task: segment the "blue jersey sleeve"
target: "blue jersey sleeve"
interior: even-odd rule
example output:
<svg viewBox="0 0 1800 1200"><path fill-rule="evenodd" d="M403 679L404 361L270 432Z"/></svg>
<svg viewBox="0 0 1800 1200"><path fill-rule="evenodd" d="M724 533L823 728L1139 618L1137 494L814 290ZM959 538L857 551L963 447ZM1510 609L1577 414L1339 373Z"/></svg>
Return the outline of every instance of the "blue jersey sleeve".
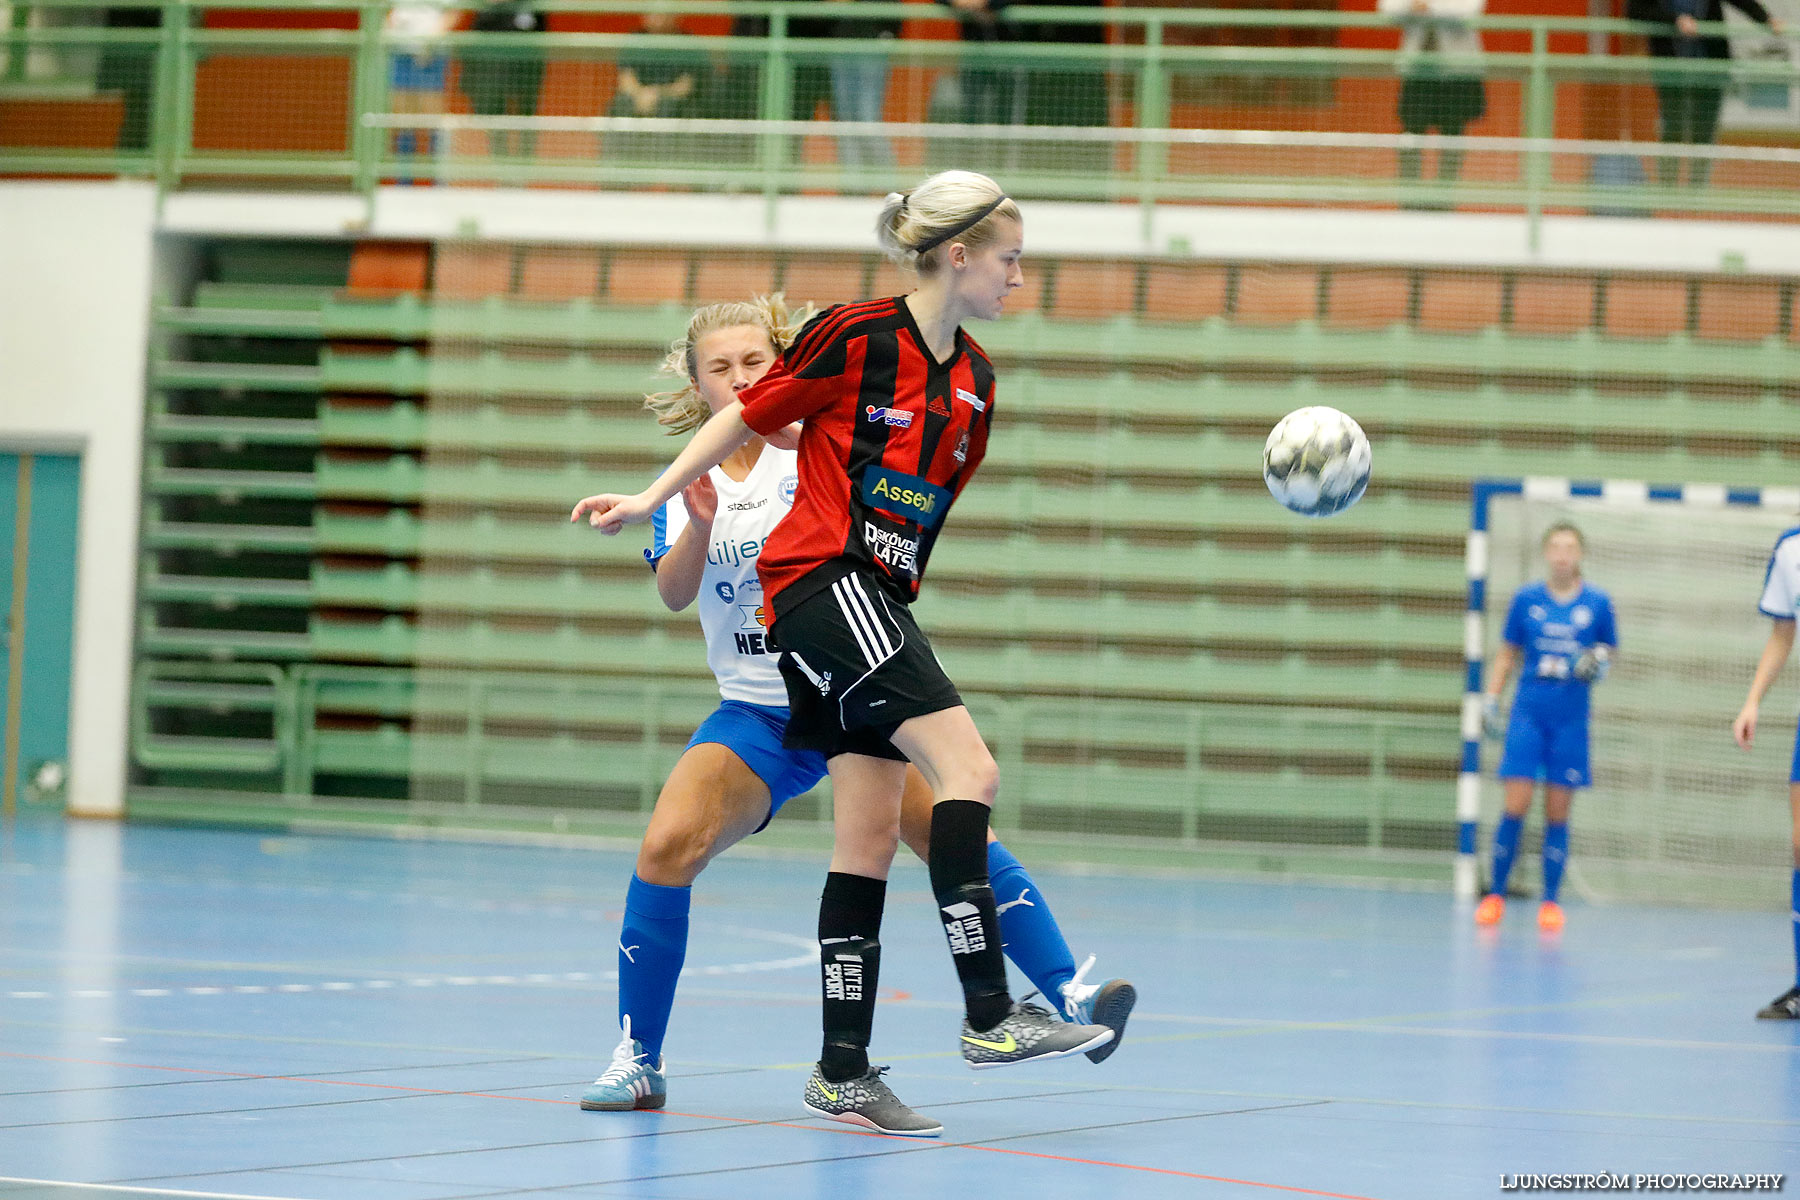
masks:
<svg viewBox="0 0 1800 1200"><path fill-rule="evenodd" d="M1614 608L1609 596L1604 596L1600 605L1595 624L1595 643L1617 648L1618 640Z"/></svg>
<svg viewBox="0 0 1800 1200"><path fill-rule="evenodd" d="M1503 632L1503 640L1514 647L1524 647L1530 635L1527 625L1527 606L1524 602L1523 590L1514 596L1511 602Z"/></svg>
<svg viewBox="0 0 1800 1200"><path fill-rule="evenodd" d="M666 501L652 516L651 525L651 544L644 552L644 556L652 571L656 570L662 558L666 556L672 547L672 540L669 529L669 505Z"/></svg>

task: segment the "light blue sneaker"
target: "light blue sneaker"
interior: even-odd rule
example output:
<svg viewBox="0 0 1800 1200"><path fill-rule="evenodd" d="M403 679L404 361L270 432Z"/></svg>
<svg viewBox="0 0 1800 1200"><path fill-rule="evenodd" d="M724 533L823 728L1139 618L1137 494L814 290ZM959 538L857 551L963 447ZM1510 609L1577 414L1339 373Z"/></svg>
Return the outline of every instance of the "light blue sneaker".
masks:
<svg viewBox="0 0 1800 1200"><path fill-rule="evenodd" d="M1096 956L1090 955L1069 982L1062 986L1063 1014L1070 1023L1081 1025L1100 1025L1111 1029L1114 1035L1111 1040L1086 1052L1087 1058L1096 1063L1103 1061L1117 1049L1122 1041L1126 1023L1137 999L1134 985L1124 979L1113 979L1098 985L1085 985L1084 978L1096 961Z"/></svg>
<svg viewBox="0 0 1800 1200"><path fill-rule="evenodd" d="M611 1064L583 1093L579 1108L589 1111L626 1111L662 1108L666 1101L665 1061L661 1060L652 1065L642 1043L631 1037L630 1020L628 1015L623 1022L623 1039L614 1052Z"/></svg>

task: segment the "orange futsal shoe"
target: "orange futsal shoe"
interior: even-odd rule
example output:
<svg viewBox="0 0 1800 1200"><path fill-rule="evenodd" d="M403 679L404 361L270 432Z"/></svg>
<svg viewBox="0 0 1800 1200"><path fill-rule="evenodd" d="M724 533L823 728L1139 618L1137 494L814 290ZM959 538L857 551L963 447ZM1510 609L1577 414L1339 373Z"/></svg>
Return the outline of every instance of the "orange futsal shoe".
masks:
<svg viewBox="0 0 1800 1200"><path fill-rule="evenodd" d="M1539 907L1537 921L1540 931L1555 933L1563 930L1565 923L1565 915L1560 905L1554 901L1545 901Z"/></svg>
<svg viewBox="0 0 1800 1200"><path fill-rule="evenodd" d="M1497 924L1502 918L1505 907L1505 897L1496 893L1483 897L1475 911L1475 922L1482 926L1491 926Z"/></svg>

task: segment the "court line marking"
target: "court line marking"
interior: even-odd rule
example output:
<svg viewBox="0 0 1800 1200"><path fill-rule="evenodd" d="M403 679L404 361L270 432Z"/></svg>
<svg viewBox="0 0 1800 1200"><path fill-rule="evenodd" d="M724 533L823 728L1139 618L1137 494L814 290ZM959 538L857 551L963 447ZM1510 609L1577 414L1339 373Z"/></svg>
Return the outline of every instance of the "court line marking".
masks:
<svg viewBox="0 0 1800 1200"><path fill-rule="evenodd" d="M0 1183L102 1191L153 1196L203 1198L207 1200L294 1200L294 1198L234 1193L224 1193L158 1188L149 1188L123 1185L12 1177L0 1176Z"/></svg>
<svg viewBox="0 0 1800 1200"><path fill-rule="evenodd" d="M164 986L65 989L61 990L23 989L0 992L0 998L23 1001L77 999L108 999L129 995L136 998L203 997L237 995L293 994L398 990L406 988L493 986L497 987L540 986L569 982L580 983L619 980L617 969L603 971L545 972L498 974L393 973L393 978L252 984L171 984ZM790 956L744 962L683 967L681 977L716 977L785 971L816 965L819 953L816 941L786 932L737 926L717 926L718 932L758 938L795 947L800 951ZM236 969L249 973L295 972L296 964L238 964Z"/></svg>

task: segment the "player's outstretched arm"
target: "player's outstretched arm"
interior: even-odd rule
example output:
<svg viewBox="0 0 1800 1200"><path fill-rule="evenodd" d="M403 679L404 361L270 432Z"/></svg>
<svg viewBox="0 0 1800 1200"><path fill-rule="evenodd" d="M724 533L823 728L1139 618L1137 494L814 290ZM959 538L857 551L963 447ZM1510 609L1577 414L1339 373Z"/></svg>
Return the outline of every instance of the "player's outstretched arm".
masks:
<svg viewBox="0 0 1800 1200"><path fill-rule="evenodd" d="M592 527L607 535L617 534L625 525L646 522L662 504L724 459L751 438L752 432L742 419L742 405L734 401L706 422L672 463L648 489L636 495L600 494L584 498L572 509L570 521L577 521L586 515Z"/></svg>
<svg viewBox="0 0 1800 1200"><path fill-rule="evenodd" d="M1796 622L1792 619L1774 619L1769 637L1759 660L1745 703L1733 722L1733 738L1741 748L1748 749L1752 746L1760 702L1777 676L1792 650L1795 639Z"/></svg>

